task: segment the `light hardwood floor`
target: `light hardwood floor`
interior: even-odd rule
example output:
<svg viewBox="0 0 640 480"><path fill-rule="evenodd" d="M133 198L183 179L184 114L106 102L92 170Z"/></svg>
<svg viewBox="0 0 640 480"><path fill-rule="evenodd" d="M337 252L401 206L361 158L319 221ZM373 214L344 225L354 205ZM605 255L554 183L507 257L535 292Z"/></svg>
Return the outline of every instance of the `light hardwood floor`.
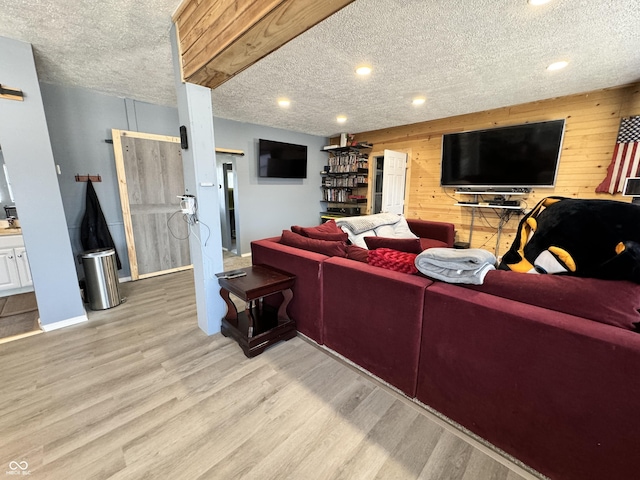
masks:
<svg viewBox="0 0 640 480"><path fill-rule="evenodd" d="M127 302L104 312L91 312L88 323L0 345L2 364L0 375L0 471L10 471L10 462L26 462L33 479L408 479L513 480L534 477L503 460L499 462L437 421L420 407L300 337L274 346L252 360L246 358L236 343L218 334L208 337L197 327L191 270L121 285Z"/></svg>

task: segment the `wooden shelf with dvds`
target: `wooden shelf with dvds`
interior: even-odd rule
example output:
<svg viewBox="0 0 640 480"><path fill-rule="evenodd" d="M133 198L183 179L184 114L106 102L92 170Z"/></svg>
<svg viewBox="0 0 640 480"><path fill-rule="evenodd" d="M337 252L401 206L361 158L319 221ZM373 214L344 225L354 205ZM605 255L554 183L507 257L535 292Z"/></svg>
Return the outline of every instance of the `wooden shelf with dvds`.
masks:
<svg viewBox="0 0 640 480"><path fill-rule="evenodd" d="M372 145L362 142L356 145L341 147L329 146L321 150L329 153L328 165L321 173L322 182L321 187L323 195L321 202L325 205L325 211L321 212L321 220L325 221L330 218L335 218L365 214L368 208L369 167L368 163L369 157L367 150L371 149Z"/></svg>

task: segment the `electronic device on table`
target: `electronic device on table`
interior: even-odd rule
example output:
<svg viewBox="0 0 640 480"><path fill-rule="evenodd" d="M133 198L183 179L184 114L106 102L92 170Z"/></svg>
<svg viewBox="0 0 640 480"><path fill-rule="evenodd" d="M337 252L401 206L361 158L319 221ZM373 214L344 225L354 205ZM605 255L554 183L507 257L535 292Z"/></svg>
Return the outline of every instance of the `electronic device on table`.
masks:
<svg viewBox="0 0 640 480"><path fill-rule="evenodd" d="M220 278L231 279L246 276L246 272L242 270L232 270L234 271L229 271L215 274L217 278Z"/></svg>

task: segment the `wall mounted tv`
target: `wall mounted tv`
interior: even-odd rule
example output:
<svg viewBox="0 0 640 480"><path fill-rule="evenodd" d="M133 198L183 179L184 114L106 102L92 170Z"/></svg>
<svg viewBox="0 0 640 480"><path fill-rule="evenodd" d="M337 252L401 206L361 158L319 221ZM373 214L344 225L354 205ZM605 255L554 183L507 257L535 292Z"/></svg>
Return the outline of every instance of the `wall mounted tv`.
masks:
<svg viewBox="0 0 640 480"><path fill-rule="evenodd" d="M566 120L562 119L475 131L447 134L443 135L441 171L441 186L447 187L497 189L544 187L553 187L555 184Z"/></svg>
<svg viewBox="0 0 640 480"><path fill-rule="evenodd" d="M307 145L298 145L268 140L263 139L259 139L259 149L258 172L259 177L294 178L307 178Z"/></svg>

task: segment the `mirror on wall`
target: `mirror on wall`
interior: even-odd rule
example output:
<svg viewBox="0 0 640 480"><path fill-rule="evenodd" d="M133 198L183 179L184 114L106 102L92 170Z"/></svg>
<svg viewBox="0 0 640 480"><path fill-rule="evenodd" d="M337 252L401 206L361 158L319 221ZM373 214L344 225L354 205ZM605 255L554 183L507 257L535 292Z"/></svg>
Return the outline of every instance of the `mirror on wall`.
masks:
<svg viewBox="0 0 640 480"><path fill-rule="evenodd" d="M14 202L14 198L8 173L1 147L0 148L0 164L2 168L0 172L0 207L0 219L5 219L9 216L18 217Z"/></svg>

